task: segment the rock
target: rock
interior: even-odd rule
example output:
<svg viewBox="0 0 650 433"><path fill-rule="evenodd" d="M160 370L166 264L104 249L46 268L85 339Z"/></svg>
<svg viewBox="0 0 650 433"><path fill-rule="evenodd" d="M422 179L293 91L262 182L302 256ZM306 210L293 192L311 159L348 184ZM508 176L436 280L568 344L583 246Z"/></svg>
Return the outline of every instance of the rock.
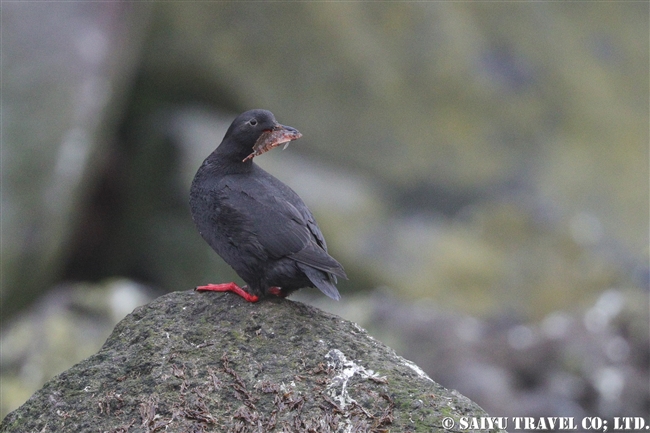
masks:
<svg viewBox="0 0 650 433"><path fill-rule="evenodd" d="M153 290L130 280L122 279L111 279L96 284L85 282L62 284L51 289L27 310L16 315L3 326L0 335L0 384L0 419L21 405L51 378L98 351L111 333L116 324L136 307L143 305L154 299Z"/></svg>
<svg viewBox="0 0 650 433"><path fill-rule="evenodd" d="M467 398L432 381L422 370L370 336L357 325L303 304L279 299L250 304L231 294L202 294L189 291L171 293L137 309L118 324L100 351L50 381L21 407L7 416L0 425L0 432L53 431L147 432L228 431L244 432L301 431L443 431L443 418L451 416L457 423L461 416L486 416L485 412Z"/></svg>

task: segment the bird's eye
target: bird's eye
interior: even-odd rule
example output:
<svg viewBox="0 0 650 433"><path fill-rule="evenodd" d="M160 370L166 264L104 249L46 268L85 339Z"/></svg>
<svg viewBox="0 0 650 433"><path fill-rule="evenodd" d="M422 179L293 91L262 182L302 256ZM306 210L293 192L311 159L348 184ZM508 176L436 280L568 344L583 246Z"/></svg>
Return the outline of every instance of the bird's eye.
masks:
<svg viewBox="0 0 650 433"><path fill-rule="evenodd" d="M258 120L254 119L255 118L249 120L249 124L252 126L256 126L258 122L256 121Z"/></svg>

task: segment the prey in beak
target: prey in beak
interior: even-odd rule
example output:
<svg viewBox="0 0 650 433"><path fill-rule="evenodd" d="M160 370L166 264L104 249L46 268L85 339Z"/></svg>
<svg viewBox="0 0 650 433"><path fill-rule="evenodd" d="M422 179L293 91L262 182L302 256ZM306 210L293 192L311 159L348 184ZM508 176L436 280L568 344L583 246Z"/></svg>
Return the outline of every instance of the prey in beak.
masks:
<svg viewBox="0 0 650 433"><path fill-rule="evenodd" d="M289 142L299 138L303 135L296 129L288 126L280 125L276 125L273 129L264 131L258 139L253 147L253 152L245 158L242 162L249 160L285 143L285 148L288 146Z"/></svg>

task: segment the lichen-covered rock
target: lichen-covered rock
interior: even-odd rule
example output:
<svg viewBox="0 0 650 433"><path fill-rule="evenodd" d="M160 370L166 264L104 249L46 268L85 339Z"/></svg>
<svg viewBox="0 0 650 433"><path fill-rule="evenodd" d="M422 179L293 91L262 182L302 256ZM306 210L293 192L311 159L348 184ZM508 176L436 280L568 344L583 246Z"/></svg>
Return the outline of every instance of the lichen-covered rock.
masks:
<svg viewBox="0 0 650 433"><path fill-rule="evenodd" d="M249 432L444 431L442 421L444 417L486 416L482 410L468 399L435 383L414 364L398 356L355 324L300 303L278 299L249 304L233 294L199 293L189 291L172 293L136 310L116 326L111 336L99 352L51 380L22 406L7 416L0 425L0 432L52 432L56 431L95 432L199 432L218 431Z"/></svg>
<svg viewBox="0 0 650 433"><path fill-rule="evenodd" d="M111 333L116 324L135 308L151 301L155 293L149 288L128 279L110 279L98 283L82 282L60 284L47 292L38 303L13 318L1 327L0 335L0 420L21 405L50 379L98 351Z"/></svg>

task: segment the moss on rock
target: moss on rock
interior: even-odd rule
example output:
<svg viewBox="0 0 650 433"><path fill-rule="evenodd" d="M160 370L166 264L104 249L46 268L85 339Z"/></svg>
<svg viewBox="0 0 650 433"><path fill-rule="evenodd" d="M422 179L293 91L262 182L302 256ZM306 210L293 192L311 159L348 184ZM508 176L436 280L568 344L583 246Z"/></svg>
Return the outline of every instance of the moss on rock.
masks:
<svg viewBox="0 0 650 433"><path fill-rule="evenodd" d="M21 407L7 416L0 425L0 432L54 431L101 432L200 432L219 431L242 432L331 432L443 431L442 417L487 416L481 409L466 398L435 383L416 366L370 336L357 325L298 302L276 299L250 304L231 294L188 292L171 293L137 309L118 324L100 351L50 381Z"/></svg>

